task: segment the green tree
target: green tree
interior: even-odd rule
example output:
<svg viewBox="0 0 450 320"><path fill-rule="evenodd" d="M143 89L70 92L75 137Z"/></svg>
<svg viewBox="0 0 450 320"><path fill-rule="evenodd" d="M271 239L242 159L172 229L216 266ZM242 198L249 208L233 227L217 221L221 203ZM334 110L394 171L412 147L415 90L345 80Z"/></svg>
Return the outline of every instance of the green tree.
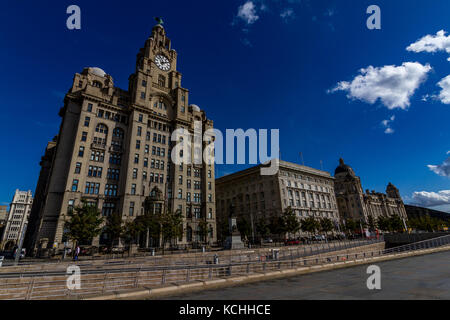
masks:
<svg viewBox="0 0 450 320"><path fill-rule="evenodd" d="M136 239L138 235L141 230L139 227L138 223L135 218L135 220L131 221L126 221L122 229L122 233L121 236L126 244L129 246L128 253L130 255L132 248L133 244L136 243Z"/></svg>
<svg viewBox="0 0 450 320"><path fill-rule="evenodd" d="M76 246L81 243L86 243L91 242L93 238L97 236L102 232L102 228L100 227L103 222L103 218L101 217L100 212L96 206L89 205L86 201L82 201L81 205L74 208L74 210L68 213L69 219L65 225L67 232L67 237L73 241Z"/></svg>
<svg viewBox="0 0 450 320"><path fill-rule="evenodd" d="M123 231L123 228L122 223L123 225L122 217L120 213L115 212L107 216L106 221L105 229L104 230L108 236L109 243L109 247L113 246L116 240L119 240L121 236Z"/></svg>
<svg viewBox="0 0 450 320"><path fill-rule="evenodd" d="M383 231L390 231L391 229L390 222L389 218L379 216L377 222L378 228Z"/></svg>
<svg viewBox="0 0 450 320"><path fill-rule="evenodd" d="M244 236L247 240L251 234L252 230L251 225L248 220L243 217L242 217L237 220L237 227L241 235L242 236Z"/></svg>
<svg viewBox="0 0 450 320"><path fill-rule="evenodd" d="M297 218L297 217L291 207L288 207L283 214L283 216L285 227L286 232L290 234L295 234L300 231L300 223Z"/></svg>
<svg viewBox="0 0 450 320"><path fill-rule="evenodd" d="M202 219L202 220L199 221L198 226L198 234L202 242L205 243L207 242L208 229L208 225L206 221Z"/></svg>
<svg viewBox="0 0 450 320"><path fill-rule="evenodd" d="M308 233L316 234L317 232L320 228L320 223L313 217L307 217L301 221L301 230L305 232L310 232Z"/></svg>
<svg viewBox="0 0 450 320"><path fill-rule="evenodd" d="M286 229L285 220L280 216L272 216L270 220L269 227L271 234L277 235L279 239L286 233Z"/></svg>
<svg viewBox="0 0 450 320"><path fill-rule="evenodd" d="M182 224L183 226L183 219L182 214L180 210L173 212L166 210L160 217L161 230L163 242L163 251L166 243L170 243L173 247L178 238L182 237L183 233Z"/></svg>
<svg viewBox="0 0 450 320"><path fill-rule="evenodd" d="M389 218L389 231L396 232L401 232L404 230L404 226L403 222L399 216L395 215Z"/></svg>
<svg viewBox="0 0 450 320"><path fill-rule="evenodd" d="M344 227L347 232L353 232L358 229L358 225L357 224L353 219L350 218L345 220L345 225Z"/></svg>
<svg viewBox="0 0 450 320"><path fill-rule="evenodd" d="M327 218L322 218L320 221L320 229L321 231L326 233L330 232L334 230L334 225L331 219Z"/></svg>
<svg viewBox="0 0 450 320"><path fill-rule="evenodd" d="M270 229L266 219L262 218L260 218L256 223L256 230L259 235L263 238L266 238L270 233Z"/></svg>
<svg viewBox="0 0 450 320"><path fill-rule="evenodd" d="M374 232L376 228L376 224L373 217L370 215L368 219L368 223L369 231L373 232L373 230Z"/></svg>
<svg viewBox="0 0 450 320"><path fill-rule="evenodd" d="M147 212L143 215L139 216L135 219L136 229L138 233L145 234L146 238L148 237L147 242L148 244L149 239L160 239L161 229L160 216L152 213ZM152 242L150 245L153 246Z"/></svg>

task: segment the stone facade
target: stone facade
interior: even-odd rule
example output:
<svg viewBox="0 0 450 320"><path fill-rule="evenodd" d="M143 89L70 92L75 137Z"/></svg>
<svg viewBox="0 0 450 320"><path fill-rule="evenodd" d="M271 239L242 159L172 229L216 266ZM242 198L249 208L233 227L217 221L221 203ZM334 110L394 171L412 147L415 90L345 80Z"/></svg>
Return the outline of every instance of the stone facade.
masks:
<svg viewBox="0 0 450 320"><path fill-rule="evenodd" d="M340 159L340 163L335 172L335 188L337 201L340 215L342 220L351 219L357 222L368 223L371 216L375 221L380 217L389 217L397 214L401 219L407 220L406 210L398 189L393 184L389 183L386 189L386 194L368 190L364 193L362 187L361 180L355 173L351 167L345 164L343 159Z"/></svg>
<svg viewBox="0 0 450 320"><path fill-rule="evenodd" d="M2 205L1 207L0 205L0 244L3 237L3 233L5 229L6 225L6 221L8 216L7 206Z"/></svg>
<svg viewBox="0 0 450 320"><path fill-rule="evenodd" d="M24 191L16 190L14 196L10 205L10 208L6 222L6 226L4 231L3 236L2 242L5 249L11 249L14 245L18 245L21 236L27 226L28 219L31 212L31 208L33 203L33 199L31 191Z"/></svg>
<svg viewBox="0 0 450 320"><path fill-rule="evenodd" d="M260 175L260 165L216 179L216 196L217 216L219 233L223 233L223 228L231 212L239 219L243 217L251 224L254 235L256 235L255 225L260 218L268 220L271 216L280 215L290 206L300 220L307 217L329 218L337 225L339 218L334 190L334 178L327 172L296 164L283 161L279 161L279 170L277 174L269 176Z"/></svg>
<svg viewBox="0 0 450 320"><path fill-rule="evenodd" d="M190 244L198 239L196 233L199 221L206 220L209 228L208 242L216 242L214 166L203 163L196 165L175 165L170 159L174 143L170 138L174 131L181 128L193 133L194 122L199 123L203 132L214 127L213 123L198 106L189 104L189 91L181 86L182 75L177 71L177 55L162 25L158 24L153 29L143 48L138 52L135 71L129 78L128 91L115 87L113 78L98 68L86 68L80 73L75 74L72 87L64 99L64 105L59 113L62 118L59 134L51 152L51 164L43 160L40 180L46 186L37 186L43 196L33 212L33 230L28 243L33 249L45 242L44 247L62 247L64 224L68 211L84 200L98 207L105 217L114 212L122 213L123 221L130 220L145 213L148 202L152 200L151 191L157 191L163 194L162 210L181 210L184 218L184 235L178 244ZM98 239L94 239L93 245L98 245L104 240L103 235Z"/></svg>

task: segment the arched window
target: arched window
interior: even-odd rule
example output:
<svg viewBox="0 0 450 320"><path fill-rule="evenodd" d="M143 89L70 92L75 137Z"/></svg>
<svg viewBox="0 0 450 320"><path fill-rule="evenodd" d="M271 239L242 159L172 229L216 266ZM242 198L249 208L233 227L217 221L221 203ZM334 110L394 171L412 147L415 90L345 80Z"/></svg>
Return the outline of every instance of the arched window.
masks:
<svg viewBox="0 0 450 320"><path fill-rule="evenodd" d="M96 132L100 133L104 133L105 135L108 134L108 127L104 124L98 124L96 128Z"/></svg>
<svg viewBox="0 0 450 320"><path fill-rule="evenodd" d="M93 86L98 88L102 88L102 83L98 81L93 81Z"/></svg>

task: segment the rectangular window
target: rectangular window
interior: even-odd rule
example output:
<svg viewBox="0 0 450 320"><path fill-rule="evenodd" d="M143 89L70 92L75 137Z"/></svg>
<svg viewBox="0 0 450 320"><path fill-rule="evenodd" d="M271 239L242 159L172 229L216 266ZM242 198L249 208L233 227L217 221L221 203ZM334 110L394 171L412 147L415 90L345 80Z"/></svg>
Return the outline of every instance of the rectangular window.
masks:
<svg viewBox="0 0 450 320"><path fill-rule="evenodd" d="M89 103L87 107L87 111L89 112L93 112L92 111L93 106L92 103Z"/></svg>
<svg viewBox="0 0 450 320"><path fill-rule="evenodd" d="M85 127L89 127L90 121L90 117L85 117L84 127L85 125Z"/></svg>
<svg viewBox="0 0 450 320"><path fill-rule="evenodd" d="M139 151L140 147L140 140L136 140L136 149L138 149Z"/></svg>
<svg viewBox="0 0 450 320"><path fill-rule="evenodd" d="M139 126L137 129L137 136L141 136L142 132L142 127Z"/></svg>
<svg viewBox="0 0 450 320"><path fill-rule="evenodd" d="M79 180L75 179L74 178L72 185L72 189L71 187L72 192L77 192L78 190L78 186Z"/></svg>
<svg viewBox="0 0 450 320"><path fill-rule="evenodd" d="M134 208L135 204L134 202L130 202L129 212L129 216L133 216L134 214Z"/></svg>
<svg viewBox="0 0 450 320"><path fill-rule="evenodd" d="M81 171L82 163L76 163L75 174L79 174Z"/></svg>
<svg viewBox="0 0 450 320"><path fill-rule="evenodd" d="M136 184L132 184L131 189L131 195L135 195L136 193Z"/></svg>
<svg viewBox="0 0 450 320"><path fill-rule="evenodd" d="M208 215L208 219L212 219L212 214L213 216L212 209L213 208L209 208Z"/></svg>
<svg viewBox="0 0 450 320"><path fill-rule="evenodd" d="M84 155L84 150L85 150L84 146L80 146L79 148L79 152L78 156L81 157L85 156Z"/></svg>
<svg viewBox="0 0 450 320"><path fill-rule="evenodd" d="M82 132L81 142L82 140L82 142L86 142L87 140L87 134L89 133L85 132Z"/></svg>
<svg viewBox="0 0 450 320"><path fill-rule="evenodd" d="M141 92L141 99L145 99L145 95L146 97L145 93L146 92Z"/></svg>
<svg viewBox="0 0 450 320"><path fill-rule="evenodd" d="M135 154L134 163L137 164L139 163L139 154Z"/></svg>

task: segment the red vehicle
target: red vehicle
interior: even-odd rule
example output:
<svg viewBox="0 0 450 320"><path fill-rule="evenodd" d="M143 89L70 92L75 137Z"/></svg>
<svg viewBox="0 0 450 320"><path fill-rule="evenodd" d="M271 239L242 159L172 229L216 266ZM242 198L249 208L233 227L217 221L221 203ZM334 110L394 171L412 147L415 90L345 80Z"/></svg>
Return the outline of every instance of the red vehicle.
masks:
<svg viewBox="0 0 450 320"><path fill-rule="evenodd" d="M288 239L290 240L285 240L285 245L289 246L290 245L298 245L300 244L300 240L296 239Z"/></svg>

